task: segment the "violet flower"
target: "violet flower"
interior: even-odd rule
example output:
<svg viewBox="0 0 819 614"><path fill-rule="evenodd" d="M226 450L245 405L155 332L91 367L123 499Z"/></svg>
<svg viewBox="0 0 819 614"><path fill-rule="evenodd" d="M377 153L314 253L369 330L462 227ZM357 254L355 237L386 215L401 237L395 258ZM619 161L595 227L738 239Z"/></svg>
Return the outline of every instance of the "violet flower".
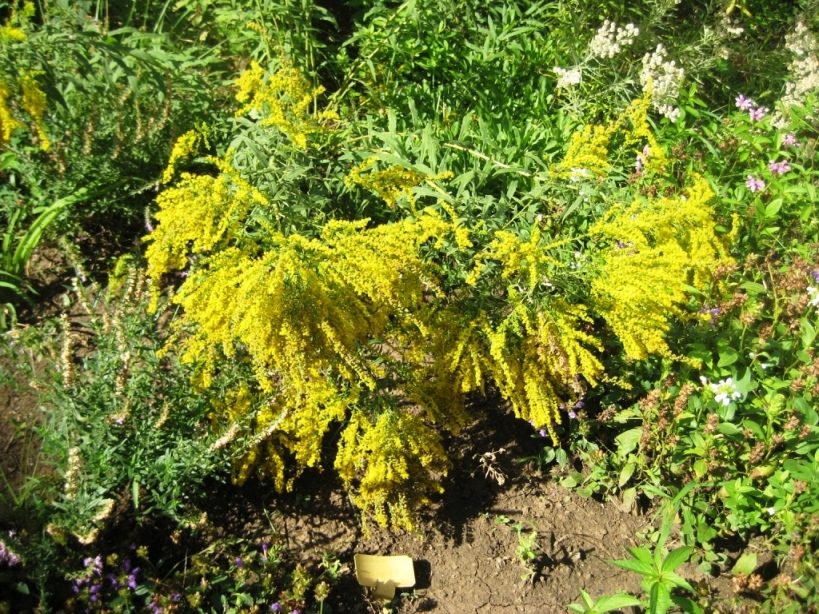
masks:
<svg viewBox="0 0 819 614"><path fill-rule="evenodd" d="M748 175L745 185L752 193L763 190L767 186L763 179L758 179L751 175Z"/></svg>
<svg viewBox="0 0 819 614"><path fill-rule="evenodd" d="M741 93L736 99L736 107L744 111L747 111L753 108L754 103L751 99L747 98Z"/></svg>
<svg viewBox="0 0 819 614"><path fill-rule="evenodd" d="M750 109L749 112L750 121L755 122L759 121L767 115L768 109L764 107L760 107L755 109Z"/></svg>

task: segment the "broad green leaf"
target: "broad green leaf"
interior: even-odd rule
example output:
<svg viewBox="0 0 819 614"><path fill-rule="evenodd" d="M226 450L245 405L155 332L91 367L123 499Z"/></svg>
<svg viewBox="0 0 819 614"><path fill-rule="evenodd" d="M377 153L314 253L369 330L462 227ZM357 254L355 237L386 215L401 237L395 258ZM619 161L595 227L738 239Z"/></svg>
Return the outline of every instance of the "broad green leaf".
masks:
<svg viewBox="0 0 819 614"><path fill-rule="evenodd" d="M678 567L688 560L693 548L689 547L680 547L669 553L663 562L662 568L662 572L673 571Z"/></svg>
<svg viewBox="0 0 819 614"><path fill-rule="evenodd" d="M734 566L731 572L735 575L740 574L751 575L757 566L757 554L752 552L750 553L746 553L739 557Z"/></svg>
<svg viewBox="0 0 819 614"><path fill-rule="evenodd" d="M626 456L636 448L642 436L643 431L642 427L637 427L624 432L617 436L616 439L618 446L617 454L622 458Z"/></svg>
<svg viewBox="0 0 819 614"><path fill-rule="evenodd" d="M610 561L610 563L627 570L635 572L644 576L649 575L653 573L653 566L633 559L627 559L625 560L618 560Z"/></svg>
<svg viewBox="0 0 819 614"><path fill-rule="evenodd" d="M673 572L665 572L663 575L664 580L673 585L687 590L694 591L693 587L684 578Z"/></svg>
<svg viewBox="0 0 819 614"><path fill-rule="evenodd" d="M679 596L672 596L671 598L673 603L678 606L681 610L687 614L704 614L704 611L701 606L694 601L688 598Z"/></svg>
<svg viewBox="0 0 819 614"><path fill-rule="evenodd" d="M616 595L601 597L597 602L595 610L601 613L623 608L640 605L640 600L626 593L620 593Z"/></svg>
<svg viewBox="0 0 819 614"><path fill-rule="evenodd" d="M653 560L652 555L650 551L644 548L640 548L636 547L628 550L629 553L636 559L649 565L653 565Z"/></svg>
<svg viewBox="0 0 819 614"><path fill-rule="evenodd" d="M635 470L635 463L627 463L622 469L620 473L618 484L621 488L627 483L633 474Z"/></svg>
<svg viewBox="0 0 819 614"><path fill-rule="evenodd" d="M665 614L672 605L671 597L669 588L660 583L656 583L652 585L649 595L650 598L648 610L649 614Z"/></svg>

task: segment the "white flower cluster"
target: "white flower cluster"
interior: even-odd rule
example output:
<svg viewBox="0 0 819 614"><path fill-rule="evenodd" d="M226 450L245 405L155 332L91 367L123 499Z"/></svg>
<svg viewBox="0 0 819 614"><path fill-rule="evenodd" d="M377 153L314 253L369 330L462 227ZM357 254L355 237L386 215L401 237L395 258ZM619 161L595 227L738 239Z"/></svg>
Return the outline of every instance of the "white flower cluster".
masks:
<svg viewBox="0 0 819 614"><path fill-rule="evenodd" d="M684 69L677 67L674 60L666 61L666 51L662 44L659 44L654 52L645 54L642 61L643 66L640 75L640 79L644 92L651 84L652 92L652 106L671 121L676 122L680 115L680 110L671 103L679 96L679 86L684 76Z"/></svg>
<svg viewBox="0 0 819 614"><path fill-rule="evenodd" d="M710 385L711 390L715 393L715 401L722 403L725 407L733 401L741 398L742 394L737 389L731 377L721 380L718 384L712 383Z"/></svg>
<svg viewBox="0 0 819 614"><path fill-rule="evenodd" d="M788 68L791 79L786 85L785 93L781 100L782 106L786 110L794 106L801 106L810 92L819 90L819 42L811 31L800 21L793 32L786 36L786 48L795 56ZM778 112L774 118L774 126L784 128L787 124L787 120Z"/></svg>
<svg viewBox="0 0 819 614"><path fill-rule="evenodd" d="M558 80L557 84L558 88L565 89L569 88L580 83L582 78L581 68L577 67L570 69L564 69L560 67L554 67L553 70L558 76Z"/></svg>
<svg viewBox="0 0 819 614"><path fill-rule="evenodd" d="M592 56L602 58L612 58L624 48L630 46L639 34L639 29L632 24L628 24L624 27L618 27L616 23L605 20L590 43L589 50Z"/></svg>
<svg viewBox="0 0 819 614"><path fill-rule="evenodd" d="M809 306L815 307L819 306L819 290L815 287L809 286L806 290L809 297L810 297Z"/></svg>

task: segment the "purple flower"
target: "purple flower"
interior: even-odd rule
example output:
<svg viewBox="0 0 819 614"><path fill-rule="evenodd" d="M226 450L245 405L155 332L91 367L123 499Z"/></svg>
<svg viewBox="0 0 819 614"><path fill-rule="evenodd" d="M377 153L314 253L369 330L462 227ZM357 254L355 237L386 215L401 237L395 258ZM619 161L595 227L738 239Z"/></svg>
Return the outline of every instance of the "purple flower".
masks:
<svg viewBox="0 0 819 614"><path fill-rule="evenodd" d="M242 568L243 566L243 560L239 557L237 557L234 562L236 567L238 568Z"/></svg>
<svg viewBox="0 0 819 614"><path fill-rule="evenodd" d="M635 166L635 170L638 174L642 173L642 159L641 155L638 154L636 158Z"/></svg>
<svg viewBox="0 0 819 614"><path fill-rule="evenodd" d="M109 581L113 590L118 590L119 586L119 582L117 578L113 573L109 573L106 577Z"/></svg>
<svg viewBox="0 0 819 614"><path fill-rule="evenodd" d="M583 400L579 400L575 405L576 408L583 408L585 404Z"/></svg>
<svg viewBox="0 0 819 614"><path fill-rule="evenodd" d="M750 121L755 122L760 120L767 115L768 109L764 107L758 107L760 108L753 109L753 108L749 110L749 115Z"/></svg>
<svg viewBox="0 0 819 614"><path fill-rule="evenodd" d="M644 158L647 159L650 157L650 148L649 144L646 144L643 149L642 153Z"/></svg>
<svg viewBox="0 0 819 614"><path fill-rule="evenodd" d="M811 272L811 275L816 282L819 282L819 269L818 269Z"/></svg>
<svg viewBox="0 0 819 614"><path fill-rule="evenodd" d="M177 602L181 599L181 595L178 593L173 593L171 596L171 601L173 602Z"/></svg>
<svg viewBox="0 0 819 614"><path fill-rule="evenodd" d="M127 586L132 590L136 590L138 583L137 583L135 574L133 574L128 576L127 582Z"/></svg>
<svg viewBox="0 0 819 614"><path fill-rule="evenodd" d="M271 605L271 610L275 612L281 612L283 609L279 602L276 602Z"/></svg>
<svg viewBox="0 0 819 614"><path fill-rule="evenodd" d="M301 614L301 611L299 610L294 610L290 613L293 614Z"/></svg>
<svg viewBox="0 0 819 614"><path fill-rule="evenodd" d="M778 162L771 160L768 167L771 172L777 175L781 175L786 173L791 170L791 168L787 160L785 160Z"/></svg>
<svg viewBox="0 0 819 614"><path fill-rule="evenodd" d="M754 104L752 100L748 98L741 94L736 98L736 107L742 110L746 111L752 109Z"/></svg>
<svg viewBox="0 0 819 614"><path fill-rule="evenodd" d="M568 413L569 418L572 419L577 419L577 413L572 410L571 409Z"/></svg>
<svg viewBox="0 0 819 614"><path fill-rule="evenodd" d="M90 601L96 603L99 599L98 595L95 594L90 596Z"/></svg>
<svg viewBox="0 0 819 614"><path fill-rule="evenodd" d="M798 142L795 136L791 133L784 135L782 142L782 146L787 147L794 147L798 145Z"/></svg>
<svg viewBox="0 0 819 614"><path fill-rule="evenodd" d="M747 180L745 184L752 193L763 190L766 186L764 180L756 178L749 174Z"/></svg>
<svg viewBox="0 0 819 614"><path fill-rule="evenodd" d="M548 433L547 433L546 429L540 429L539 432L540 436L545 438L546 437Z"/></svg>

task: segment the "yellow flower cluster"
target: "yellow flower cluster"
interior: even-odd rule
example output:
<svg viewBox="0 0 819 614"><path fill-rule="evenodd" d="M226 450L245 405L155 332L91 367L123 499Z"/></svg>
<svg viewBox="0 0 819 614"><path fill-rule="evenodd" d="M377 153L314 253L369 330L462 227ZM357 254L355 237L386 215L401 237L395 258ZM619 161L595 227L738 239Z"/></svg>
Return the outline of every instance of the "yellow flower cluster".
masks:
<svg viewBox="0 0 819 614"><path fill-rule="evenodd" d="M615 206L605 218L590 228L590 234L607 247L598 255L602 259L597 276L592 281L591 289L596 311L604 317L622 342L627 356L632 359L644 359L650 354L672 355L665 339L671 319L685 317L683 306L689 287L703 288L711 279L715 267L732 263L725 245L716 234L712 208L708 203L714 195L705 179L697 177L687 191L687 196L634 201L631 205Z"/></svg>
<svg viewBox="0 0 819 614"><path fill-rule="evenodd" d="M335 467L347 488L358 482L353 501L361 509L365 519L370 516L381 526L413 530L412 510L429 502L428 493L444 491L439 482L450 466L439 435L425 424L421 418L406 411L383 411L373 422L363 411L354 411L342 435L335 463Z"/></svg>
<svg viewBox="0 0 819 614"><path fill-rule="evenodd" d="M371 157L353 168L345 179L345 184L351 188L355 185L359 185L377 194L391 208L395 208L400 197L405 197L411 209L415 213L415 202L413 192L413 188L425 181L432 181L452 178L454 174L449 170L435 175L426 175L405 167L397 165L390 166L385 169L362 174L377 163L377 158Z"/></svg>
<svg viewBox="0 0 819 614"><path fill-rule="evenodd" d="M15 129L23 128L23 125L15 119L9 105L9 101L12 93L7 84L0 80L0 145L4 145L9 142Z"/></svg>
<svg viewBox="0 0 819 614"><path fill-rule="evenodd" d="M168 164L163 174L161 182L162 184L170 182L175 174L177 162L189 156L197 153L202 145L206 147L210 147L207 137L207 133L204 127L198 127L183 134L175 142L169 160Z"/></svg>
<svg viewBox="0 0 819 614"><path fill-rule="evenodd" d="M503 266L502 279L519 276L524 273L530 289L535 290L541 282L548 279L546 275L550 267L558 267L562 266L560 262L547 254L552 250L569 243L571 239L558 240L545 245L541 245L542 232L538 226L534 226L531 231L530 239L526 242L521 241L517 234L506 231L495 231L494 239L483 254L478 258L478 265L468 278L467 284L473 285L482 269L483 262L487 259L493 259L499 261Z"/></svg>
<svg viewBox="0 0 819 614"><path fill-rule="evenodd" d="M602 365L589 348L599 350L600 346L596 339L581 330L581 324L591 321L581 306L574 306L559 300L551 309L532 309L520 301L511 313L496 327L484 326L484 333L489 343L489 370L503 397L509 400L516 415L548 430L556 446L558 441L553 425L562 423L559 410L562 399L572 403L583 396L585 383L595 386L604 371Z"/></svg>
<svg viewBox="0 0 819 614"><path fill-rule="evenodd" d="M339 117L335 111L329 110L310 113L310 107L315 105L315 100L324 90L322 86L312 87L299 70L290 66L285 66L265 80L265 70L255 61L234 81L239 91L236 95L237 101L245 103L243 107L237 111L236 116L253 111L261 116L261 124L275 126L289 138L298 148L305 149L307 145L307 135L325 131L325 122Z"/></svg>
<svg viewBox="0 0 819 614"><path fill-rule="evenodd" d="M610 155L616 147L630 152L642 150L644 145L648 144L650 154L642 160L648 171L660 170L666 165L667 161L662 149L657 142L650 128L647 115L651 100L651 91L650 86L642 97L634 100L620 116L603 125L586 124L582 129L572 134L568 150L562 161L553 167L552 171L556 177L575 181L583 178L600 177L606 176L610 167Z"/></svg>
<svg viewBox="0 0 819 614"><path fill-rule="evenodd" d="M44 151L49 151L51 143L45 130L43 119L43 115L47 105L47 100L45 95L39 87L35 78L31 74L27 74L22 77L20 84L22 88L22 106L29 114L34 122L37 133L40 143L40 148Z"/></svg>
<svg viewBox="0 0 819 614"><path fill-rule="evenodd" d="M27 37L23 28L19 27L25 25L26 21L34 15L36 10L33 2L25 2L23 6L22 12L12 10L9 19L0 28L0 42L18 42L25 41Z"/></svg>
<svg viewBox="0 0 819 614"><path fill-rule="evenodd" d="M161 210L155 215L160 224L146 239L150 244L147 249L148 275L158 282L165 273L186 268L190 264L189 259L196 254L205 254L222 244L226 245L241 232L241 224L245 216L254 205L266 205L267 201L264 196L229 169L229 163L217 160L212 160L225 171L217 177L191 175L184 172L177 186L160 194L156 200ZM152 292L156 295L158 283L153 285Z"/></svg>
<svg viewBox="0 0 819 614"><path fill-rule="evenodd" d="M20 79L19 86L22 90L22 98L21 103L23 108L30 116L33 122L38 136L40 147L44 152L50 149L51 142L46 132L43 117L47 104L47 98L40 88L34 76L27 72ZM14 117L10 104L11 97L14 93L12 87L0 80L0 145L4 145L9 142L15 129L25 129L24 125Z"/></svg>

